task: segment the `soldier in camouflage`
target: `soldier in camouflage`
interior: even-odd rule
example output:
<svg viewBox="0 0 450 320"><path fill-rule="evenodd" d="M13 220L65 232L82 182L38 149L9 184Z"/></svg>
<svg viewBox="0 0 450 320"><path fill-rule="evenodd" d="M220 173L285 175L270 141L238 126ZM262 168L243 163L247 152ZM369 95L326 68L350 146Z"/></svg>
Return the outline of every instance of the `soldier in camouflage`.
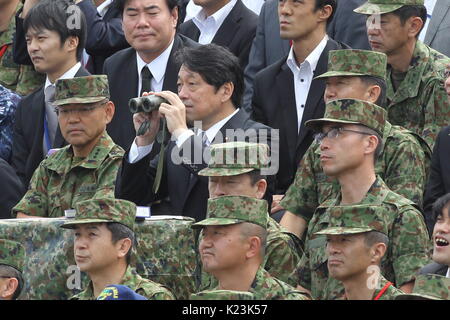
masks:
<svg viewBox="0 0 450 320"><path fill-rule="evenodd" d="M308 298L289 285L271 276L261 265L263 261L267 235L268 206L267 201L245 196L222 196L208 200L207 218L192 225L194 229L202 228L202 237L200 241L199 248L203 269L213 275L218 281L218 286L212 290L227 290L251 292L256 300L275 300L294 299L303 300Z"/></svg>
<svg viewBox="0 0 450 320"><path fill-rule="evenodd" d="M396 297L396 300L450 300L450 278L438 275L429 274L427 275L421 275L417 276L415 285L412 294L403 294Z"/></svg>
<svg viewBox="0 0 450 320"><path fill-rule="evenodd" d="M320 146L320 160L324 173L328 176L334 177L339 181L340 191L336 197L328 199L317 208L308 226L304 254L300 262L298 271L299 285L311 291L312 298L323 299L334 299L342 297L344 293L343 285L329 278L326 266L325 238L315 235L330 225L330 208L352 205L376 205L386 216L388 223L388 236L391 242L385 259L382 263L383 275L404 292L411 292L415 273L428 262L430 245L426 228L421 213L413 207L413 202L391 191L375 172L375 161L381 150L381 137L385 123L386 111L372 103L351 99L341 99L327 103L324 118L308 121L305 125L320 132L315 137Z"/></svg>
<svg viewBox="0 0 450 320"><path fill-rule="evenodd" d="M410 131L385 121L382 133L382 146L381 154L375 166L375 171L391 190L414 202L421 207L422 203L422 197L427 175L427 170L431 156L431 151L427 144L421 137ZM329 53L328 71L316 78L326 79L325 102L339 99L350 98L363 100L374 103L380 106L384 105L386 93L386 84L385 80L387 60L385 53L362 50L336 50ZM314 211L321 203L330 198L336 197L340 189L338 181L334 178L325 175L320 165L319 152L320 145L313 143L305 154L298 169L293 183L288 190L280 205L287 210L281 224L299 236L303 236L304 230Z"/></svg>
<svg viewBox="0 0 450 320"><path fill-rule="evenodd" d="M19 296L24 285L22 274L25 256L25 249L20 243L13 241L2 239L0 239L0 300L16 300Z"/></svg>
<svg viewBox="0 0 450 320"><path fill-rule="evenodd" d="M198 175L210 177L208 185L210 198L228 195L242 195L261 199L266 197L267 185L267 177L261 173L269 166L269 148L267 144L243 142L229 142L227 143L215 144L211 145L211 157L207 168L200 171ZM267 243L262 267L273 276L291 285L296 285L296 278L289 278L298 263L302 254L302 246L299 238L282 227L272 218L268 216L267 235ZM201 290L205 290L217 286L217 281L208 273L203 272Z"/></svg>
<svg viewBox="0 0 450 320"><path fill-rule="evenodd" d="M30 94L41 86L45 80L45 75L36 72L33 66L21 65L16 64L13 60L13 44L14 34L16 27L14 16L22 9L23 5L20 0L7 0L0 3L0 85L1 85L23 96ZM8 22L5 24L2 22Z"/></svg>
<svg viewBox="0 0 450 320"><path fill-rule="evenodd" d="M345 300L392 300L402 292L394 287L392 282L386 280L380 272L381 262L387 251L389 239L387 235L389 232L385 214L376 206L357 205L351 206L332 207L329 211L330 217L329 227L316 233L316 235L326 235L327 266L330 277L342 282L345 289Z"/></svg>
<svg viewBox="0 0 450 320"><path fill-rule="evenodd" d="M449 58L421 42L417 38L426 21L426 9L424 5L424 0L370 0L354 11L368 16L367 31L370 44L373 50L386 53L388 60L387 78L388 119L392 124L402 126L422 136L432 150L438 133L442 127L448 125L448 118L450 114L450 104L447 99L444 87L444 74L445 66L450 62Z"/></svg>
<svg viewBox="0 0 450 320"><path fill-rule="evenodd" d="M249 292L229 290L206 290L195 294L191 294L190 300L256 300L253 294Z"/></svg>
<svg viewBox="0 0 450 320"><path fill-rule="evenodd" d="M89 275L91 282L85 290L71 298L77 300L93 300L100 295L104 288L112 284L120 284L128 287L137 293L151 300L174 300L173 294L165 287L152 281L140 277L130 265L131 254L135 242L134 223L136 212L136 207L134 203L124 200L117 199L97 198L76 203L74 219L63 224L61 228L74 229L74 258L79 269Z"/></svg>
<svg viewBox="0 0 450 320"><path fill-rule="evenodd" d="M8 162L10 161L12 145L13 135L13 130L15 115L16 108L21 99L19 95L4 87L0 84L0 157Z"/></svg>
<svg viewBox="0 0 450 320"><path fill-rule="evenodd" d="M97 197L109 197L114 198L114 187L116 177L124 152L120 147L113 142L106 132L106 126L111 120L114 114L114 105L109 99L108 81L106 75L100 75L58 80L56 84L55 103L57 107L58 121L63 136L69 145L53 153L42 162L34 173L27 192L20 202L12 209L13 216L17 215L18 218L31 216L54 217L64 216L64 210L73 209L77 202Z"/></svg>

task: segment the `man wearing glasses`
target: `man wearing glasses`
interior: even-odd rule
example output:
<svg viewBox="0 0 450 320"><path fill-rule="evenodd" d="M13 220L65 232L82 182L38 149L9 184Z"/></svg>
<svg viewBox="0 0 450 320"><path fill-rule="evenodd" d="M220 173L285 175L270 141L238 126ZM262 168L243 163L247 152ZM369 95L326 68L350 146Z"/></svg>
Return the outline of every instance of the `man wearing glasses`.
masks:
<svg viewBox="0 0 450 320"><path fill-rule="evenodd" d="M112 119L115 109L114 105L109 99L109 89L106 75L70 78L56 81L55 102L59 125L62 135L69 145L56 151L44 160L33 174L28 191L22 199L13 209L12 215L18 218L26 218L31 216L52 217L64 216L66 211L74 208L75 203L96 197L114 198L114 186L116 175L122 159L124 151L112 141L106 132L106 126Z"/></svg>
<svg viewBox="0 0 450 320"><path fill-rule="evenodd" d="M421 213L413 207L413 202L391 191L375 172L375 162L382 149L382 134L386 118L386 110L369 102L351 99L340 99L327 103L324 118L307 121L306 125L316 131L315 139L320 145L320 160L323 171L327 176L335 177L339 181L340 191L336 197L332 197L322 203L316 210L309 224L305 244L305 252L299 264L298 274L300 286L310 290L313 299L335 299L342 298L344 291L343 284L329 277L327 268L326 241L325 236L317 236L316 233L328 227L332 218L338 218L330 213L332 208L353 205L372 205L385 215L388 222L388 234L391 244L381 265L383 275L397 287L406 292L411 292L415 273L429 261L429 243L427 230Z"/></svg>

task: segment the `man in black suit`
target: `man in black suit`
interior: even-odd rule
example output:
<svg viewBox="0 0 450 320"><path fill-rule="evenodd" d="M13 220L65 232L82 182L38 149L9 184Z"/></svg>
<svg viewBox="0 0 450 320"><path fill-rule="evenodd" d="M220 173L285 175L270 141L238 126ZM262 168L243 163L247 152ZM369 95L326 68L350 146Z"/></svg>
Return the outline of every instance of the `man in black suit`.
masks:
<svg viewBox="0 0 450 320"><path fill-rule="evenodd" d="M433 263L427 265L422 268L419 273L422 274L435 274L450 277L450 214L449 210L450 206L450 193L447 193L435 202L432 209L433 213L433 218L436 222L434 226L432 235L433 249L432 260L433 258Z"/></svg>
<svg viewBox="0 0 450 320"><path fill-rule="evenodd" d="M258 16L244 5L241 0L194 0L194 3L202 7L202 9L197 16L179 26L179 32L184 35L202 44L214 43L228 48L234 54L238 57L242 68L244 69L248 63L249 54L252 42L255 36L258 20Z"/></svg>
<svg viewBox="0 0 450 320"><path fill-rule="evenodd" d="M300 4L292 0L281 0L278 7L280 26L280 34L282 38L292 40L292 46L288 56L282 59L258 73L255 78L252 104L254 120L280 130L280 155L274 199L272 207L276 207L287 189L293 181L296 170L301 159L313 140L313 132L304 126L305 121L323 116L325 108L323 97L325 89L325 81L313 78L327 71L328 55L329 50L343 49L342 45L329 38L326 34L326 26L332 19L336 6L336 0L306 0Z"/></svg>
<svg viewBox="0 0 450 320"><path fill-rule="evenodd" d="M174 54L180 49L186 46L197 46L195 42L181 35L176 35L176 28L178 16L177 0L116 0L119 8L123 14L123 29L127 40L131 47L118 52L105 61L104 72L108 77L111 95L111 99L117 108L112 122L108 125L107 130L112 139L125 150L129 148L135 136L132 117L128 107L129 98L140 96L143 91L157 91L168 90L176 93L177 87L176 82L180 65L174 61ZM150 83L147 88L145 82Z"/></svg>
<svg viewBox="0 0 450 320"><path fill-rule="evenodd" d="M169 199L172 214L184 215L194 218L198 221L205 218L208 194L208 179L197 174L208 164L207 146L213 143L240 140L259 141L270 145L270 128L251 120L246 112L238 108L241 102L243 91L243 73L238 60L229 50L218 45L210 44L195 48L185 48L178 52L178 61L182 64L178 77L178 95L167 90L156 94L169 102L161 104L159 112L155 111L149 115L142 113L135 114L133 119L136 131L144 120L151 120L150 128L143 136L137 136L131 148L124 158L122 170L119 174L116 186L116 197L132 201L139 205L146 205L155 201ZM165 151L164 158L161 185L157 194L152 190L155 180L159 155L152 160L149 154L158 131L160 115L166 118L168 129L173 136ZM188 129L188 123L194 125L194 130Z"/></svg>
<svg viewBox="0 0 450 320"><path fill-rule="evenodd" d="M26 35L27 49L35 68L39 72L46 74L47 78L44 86L21 100L16 111L13 138L12 158L11 163L26 188L33 173L50 149L62 147L66 144L59 129L57 118L52 102L54 93L55 80L90 75L80 64L86 36L86 24L84 14L80 13L78 26L69 28L67 21L71 18L71 13L68 9L70 2L65 0L59 1L43 0L31 9L24 21L24 30Z"/></svg>
<svg viewBox="0 0 450 320"><path fill-rule="evenodd" d="M20 200L25 191L25 189L11 166L4 160L0 157L0 180L3 186L2 191L0 194L0 219L11 219L11 210Z"/></svg>

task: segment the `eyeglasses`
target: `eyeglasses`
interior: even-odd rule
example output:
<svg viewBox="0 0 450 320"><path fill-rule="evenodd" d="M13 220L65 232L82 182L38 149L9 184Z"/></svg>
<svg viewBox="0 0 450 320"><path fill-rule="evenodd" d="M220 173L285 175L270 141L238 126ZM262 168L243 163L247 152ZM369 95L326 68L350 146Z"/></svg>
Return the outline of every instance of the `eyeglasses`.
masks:
<svg viewBox="0 0 450 320"><path fill-rule="evenodd" d="M71 114L73 114L81 116L81 117L89 115L93 110L106 104L109 101L106 101L99 104L89 105L85 106L81 106L68 109L67 107L55 107L55 111L58 117L67 117Z"/></svg>
<svg viewBox="0 0 450 320"><path fill-rule="evenodd" d="M342 132L351 132L366 135L373 135L370 133L347 129L342 128L344 127L335 127L325 133L321 132L314 135L314 140L318 143L320 144L325 137L329 138L330 139L334 139L338 137Z"/></svg>

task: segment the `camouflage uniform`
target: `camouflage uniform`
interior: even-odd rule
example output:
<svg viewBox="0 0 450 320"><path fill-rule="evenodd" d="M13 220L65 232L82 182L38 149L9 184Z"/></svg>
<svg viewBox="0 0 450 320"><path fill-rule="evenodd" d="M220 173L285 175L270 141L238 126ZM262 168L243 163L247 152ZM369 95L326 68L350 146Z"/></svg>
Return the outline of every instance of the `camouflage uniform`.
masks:
<svg viewBox="0 0 450 320"><path fill-rule="evenodd" d="M413 280L416 272L429 261L429 255L430 245L427 230L421 213L413 207L412 202L393 192L387 187L379 176L358 205L374 205L386 216L389 233L390 246L381 266L384 276L399 287ZM341 297L343 293L342 285L331 278L327 284L328 272L326 264L325 237L314 234L328 227L330 219L330 208L346 206L340 206L340 192L336 198L329 198L317 208L308 226L308 231L305 244L305 252L300 262L298 272L300 285L312 291L313 298L326 299L335 299ZM385 113L381 108L371 103L358 100L343 99L331 102L327 104L324 118L306 122L306 126L319 126L325 122L363 124L379 133L384 129Z"/></svg>
<svg viewBox="0 0 450 320"><path fill-rule="evenodd" d="M211 158L209 162L208 167L200 171L198 175L209 176L231 176L248 173L256 169L261 171L269 162L269 150L268 145L244 142L230 142L228 143L215 144L211 146ZM296 280L290 276L300 260L302 253L302 245L299 238L288 231L268 215L267 236L267 242L264 260L262 267L273 276L291 285L296 285ZM217 285L216 279L210 274L203 272L202 279L201 290L211 289ZM243 158L239 158L242 154Z"/></svg>
<svg viewBox="0 0 450 320"><path fill-rule="evenodd" d="M12 141L15 116L15 112L18 105L20 101L21 97L8 89L0 85L0 157L9 162L11 154L12 146Z"/></svg>
<svg viewBox="0 0 450 320"><path fill-rule="evenodd" d="M207 290L194 294L190 295L190 300L256 300L253 294L249 292L238 291L230 290Z"/></svg>
<svg viewBox="0 0 450 320"><path fill-rule="evenodd" d="M362 205L344 206L333 207L329 209L329 227L316 233L317 236L324 235L351 235L362 234L373 231L376 231L388 236L389 232L389 221L385 219L388 217L378 206ZM388 281L379 273L377 286L373 293L372 300L394 300L397 295L404 293L393 286L392 282ZM362 285L367 286L370 279L368 278ZM334 285L339 281L328 281ZM348 298L344 295L344 299Z"/></svg>
<svg viewBox="0 0 450 320"><path fill-rule="evenodd" d="M7 30L0 34L0 50L6 46L6 50L0 58L0 85L4 86L9 89L23 96L30 94L44 84L45 79L45 75L39 73L35 71L33 66L23 65L17 65L13 60L13 41L16 28L15 19L13 15ZM15 15L23 7L22 2L19 2L15 12Z"/></svg>
<svg viewBox="0 0 450 320"><path fill-rule="evenodd" d="M76 211L74 219L63 224L62 228L72 229L81 224L96 223L107 223L116 222L124 225L134 231L136 210L135 204L126 200L107 198L103 199L99 198L78 202L75 207ZM140 277L137 273L131 266L127 266L127 268L120 284L127 286L137 293L142 295L149 299L158 300L173 300L174 296L169 290L161 285L149 280ZM93 287L91 281L87 288L82 292L71 298L78 300L91 300L96 299L93 293Z"/></svg>
<svg viewBox="0 0 450 320"><path fill-rule="evenodd" d="M388 66L387 75L387 92L388 104L387 108L389 120L392 124L402 126L410 130L423 137L431 149L433 149L437 135L441 128L448 125L448 118L450 114L450 107L444 86L445 79L444 72L446 65L450 63L450 59L444 55L417 40L408 71L405 77L395 92L391 76L392 69ZM388 13L407 5L424 5L424 0L371 0L353 11L367 15Z"/></svg>
<svg viewBox="0 0 450 320"><path fill-rule="evenodd" d="M0 265L6 265L12 267L21 272L23 271L23 267L25 258L25 250L23 246L18 242L4 239L0 239Z"/></svg>
<svg viewBox="0 0 450 320"><path fill-rule="evenodd" d="M391 190L405 197L421 207L424 187L426 182L427 173L431 157L431 150L425 141L419 136L414 133L399 126L394 126L385 120L382 134L383 142L383 149L376 163L375 171L386 183ZM339 185L337 180L325 175L320 165L319 144L313 143L307 151L300 164L293 183L287 191L285 196L281 202L281 206L287 210L309 221L314 211L320 203L331 197L336 197L339 191ZM368 75L384 79L386 74L386 54L363 50L334 50L329 53L328 71L316 78L324 78L340 76L363 76Z"/></svg>
<svg viewBox="0 0 450 320"><path fill-rule="evenodd" d="M249 197L241 196L223 196L208 200L208 207L206 219L191 225L196 229L212 225L231 225L244 222L256 224L267 230L267 225L268 217L267 213L268 207L267 201ZM257 300L278 299L276 300L287 299L295 299L300 300L307 299L305 295L297 291L289 285L271 276L260 266L251 285L249 292L252 293ZM218 287L212 290L218 290Z"/></svg>
<svg viewBox="0 0 450 320"><path fill-rule="evenodd" d="M404 294L397 297L396 300L450 300L450 278L438 275L432 274L425 275L418 275L414 286L412 294Z"/></svg>
<svg viewBox="0 0 450 320"><path fill-rule="evenodd" d="M122 148L115 144L105 131L88 156L84 158L74 156L73 150L70 145L59 150L42 161L34 173L27 192L20 202L12 209L13 217L19 212L34 216L55 217L64 216L65 209L72 209L77 202L88 199L109 197L114 198L114 189L117 173L120 166L124 152ZM106 75L92 76L58 80L56 84L55 105L59 106L64 104L77 103L93 103L109 98L109 93Z"/></svg>

